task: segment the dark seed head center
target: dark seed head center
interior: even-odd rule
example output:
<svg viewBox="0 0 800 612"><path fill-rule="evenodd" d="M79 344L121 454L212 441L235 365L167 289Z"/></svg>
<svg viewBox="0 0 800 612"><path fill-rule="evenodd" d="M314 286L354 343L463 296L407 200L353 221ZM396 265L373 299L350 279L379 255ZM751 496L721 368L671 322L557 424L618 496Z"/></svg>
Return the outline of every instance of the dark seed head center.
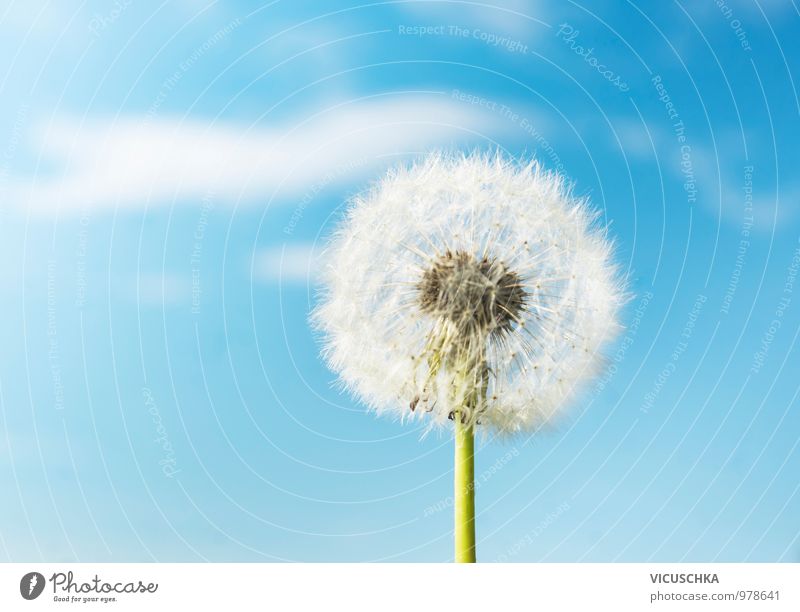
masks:
<svg viewBox="0 0 800 612"><path fill-rule="evenodd" d="M478 258L464 251L447 251L436 259L424 273L418 286L420 306L424 312L449 320L461 333L481 335L509 330L520 317L525 307L526 295L519 275L497 259L485 257Z"/></svg>

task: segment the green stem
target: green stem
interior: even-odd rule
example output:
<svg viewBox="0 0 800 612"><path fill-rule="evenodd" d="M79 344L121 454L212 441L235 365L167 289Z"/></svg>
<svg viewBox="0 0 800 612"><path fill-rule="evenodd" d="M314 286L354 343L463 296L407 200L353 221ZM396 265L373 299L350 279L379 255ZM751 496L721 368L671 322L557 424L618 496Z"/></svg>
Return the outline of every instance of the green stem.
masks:
<svg viewBox="0 0 800 612"><path fill-rule="evenodd" d="M455 462L454 466L455 478L454 498L455 562L464 563L472 563L476 562L475 539L475 501L474 478L474 431L472 425L461 423L461 414L457 411L454 415L455 427Z"/></svg>

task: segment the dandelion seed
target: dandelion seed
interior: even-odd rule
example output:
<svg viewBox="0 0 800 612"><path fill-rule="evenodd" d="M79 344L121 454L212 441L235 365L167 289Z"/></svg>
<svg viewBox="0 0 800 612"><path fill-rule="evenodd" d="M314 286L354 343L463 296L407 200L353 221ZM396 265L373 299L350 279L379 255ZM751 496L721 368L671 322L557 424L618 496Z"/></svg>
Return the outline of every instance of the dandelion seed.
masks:
<svg viewBox="0 0 800 612"><path fill-rule="evenodd" d="M461 560L474 560L474 519L468 506L474 503L472 444L474 428L505 435L531 430L556 417L601 364L599 349L619 331L618 314L625 292L605 231L597 225L597 216L583 200L572 197L561 176L542 170L535 161L523 165L496 155L477 154L454 156L435 154L409 167L397 168L353 202L325 254L324 293L312 320L324 335L324 355L330 367L356 396L380 413L390 412L404 419L426 419L430 427L454 425L457 446L456 469L457 554L461 534Z"/></svg>

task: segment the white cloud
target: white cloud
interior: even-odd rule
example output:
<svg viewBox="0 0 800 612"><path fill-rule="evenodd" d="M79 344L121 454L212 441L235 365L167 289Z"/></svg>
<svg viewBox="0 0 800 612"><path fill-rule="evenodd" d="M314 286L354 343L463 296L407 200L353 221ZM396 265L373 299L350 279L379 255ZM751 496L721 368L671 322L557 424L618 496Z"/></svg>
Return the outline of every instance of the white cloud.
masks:
<svg viewBox="0 0 800 612"><path fill-rule="evenodd" d="M423 150L435 145L446 146L468 138L474 141L503 127L496 116L451 99L446 93L399 93L331 106L288 127L253 127L229 123L143 117L82 123L63 118L39 133L38 151L59 169L56 174L35 177L9 184L11 200L33 212L76 211L91 209L164 204L177 200L198 200L212 192L217 199L229 201L254 201L300 193L315 181L353 160L378 160L381 156Z"/></svg>
<svg viewBox="0 0 800 612"><path fill-rule="evenodd" d="M43 6L39 3L14 1L3 4L0 22L0 30L5 38L23 38L32 37L38 40L46 39L51 41L63 33L66 24L74 17L75 13L80 13L80 9L76 7L71 7L66 3L52 3L48 6Z"/></svg>

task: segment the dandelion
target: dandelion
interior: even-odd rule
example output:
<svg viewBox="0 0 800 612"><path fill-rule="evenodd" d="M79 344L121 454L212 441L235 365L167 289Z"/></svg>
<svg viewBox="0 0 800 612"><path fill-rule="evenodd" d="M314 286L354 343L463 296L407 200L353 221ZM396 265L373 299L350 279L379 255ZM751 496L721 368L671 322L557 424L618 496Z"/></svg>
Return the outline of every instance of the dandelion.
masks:
<svg viewBox="0 0 800 612"><path fill-rule="evenodd" d="M455 560L475 561L474 498L474 435L476 430L504 435L534 430L557 417L602 362L599 351L618 331L617 315L624 298L623 282L612 260L612 246L586 201L573 197L561 176L545 171L535 162L521 164L496 155L433 155L413 165L394 169L371 189L353 199L326 252L322 299L311 318L324 335L324 357L347 388L378 413L389 412L403 420L424 419L429 428L452 424L455 438Z"/></svg>

